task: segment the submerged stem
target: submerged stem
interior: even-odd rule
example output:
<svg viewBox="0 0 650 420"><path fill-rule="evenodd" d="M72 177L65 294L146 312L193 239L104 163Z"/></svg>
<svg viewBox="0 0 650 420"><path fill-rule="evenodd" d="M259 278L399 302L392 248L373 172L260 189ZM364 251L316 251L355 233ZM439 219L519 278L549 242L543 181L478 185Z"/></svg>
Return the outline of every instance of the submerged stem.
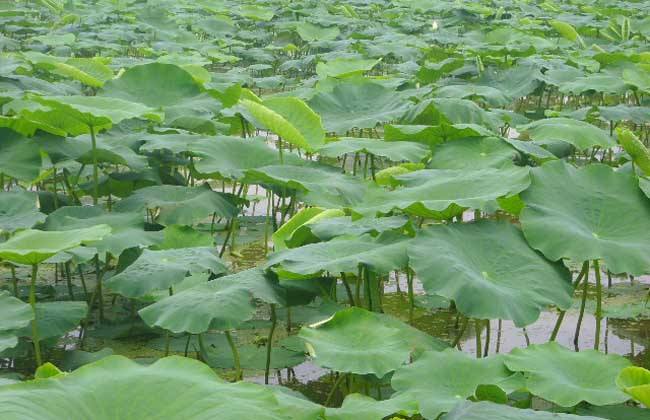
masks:
<svg viewBox="0 0 650 420"><path fill-rule="evenodd" d="M240 363L240 359L238 351L230 333L230 331L226 330L225 335L232 352L235 367L236 377L236 382L243 379Z"/></svg>
<svg viewBox="0 0 650 420"><path fill-rule="evenodd" d="M265 375L265 384L269 384L269 376L271 361L271 353L273 341L273 337L277 322L276 310L275 309L275 304L270 304L270 314L271 326L267 340L266 356Z"/></svg>
<svg viewBox="0 0 650 420"><path fill-rule="evenodd" d="M585 274L583 282L583 289L580 310L578 320L574 336L574 346L577 351L578 349L578 345L580 330L584 314L586 302L587 293L588 285L588 276ZM587 260L585 263L588 267L589 262Z"/></svg>
<svg viewBox="0 0 650 420"><path fill-rule="evenodd" d="M36 298L35 291L38 269L38 265L34 264L32 267L31 279L29 297L29 302L32 309L34 318L32 321L32 340L34 348L35 355L37 367L40 367L42 364L42 359L41 355L40 344L37 321L36 302Z"/></svg>
<svg viewBox="0 0 650 420"><path fill-rule="evenodd" d="M595 351L599 349L600 339L601 326L602 314L602 288L601 275L599 262L596 258L593 262L593 268L595 272L596 282L596 325L594 347Z"/></svg>

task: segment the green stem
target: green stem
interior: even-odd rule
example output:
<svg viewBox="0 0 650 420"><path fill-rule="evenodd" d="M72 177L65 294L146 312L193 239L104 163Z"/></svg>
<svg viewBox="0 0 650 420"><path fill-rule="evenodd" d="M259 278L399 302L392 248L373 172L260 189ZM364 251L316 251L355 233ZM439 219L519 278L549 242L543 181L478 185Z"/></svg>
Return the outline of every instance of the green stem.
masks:
<svg viewBox="0 0 650 420"><path fill-rule="evenodd" d="M557 320L550 338L549 341L555 341L562 323L566 315L566 311L560 311L560 313ZM589 267L588 262L584 262L581 270L573 285L573 290L578 286L580 282L587 273Z"/></svg>
<svg viewBox="0 0 650 420"><path fill-rule="evenodd" d="M341 272L341 278L347 294L348 296L349 302L351 306L356 306L356 304L349 284L346 277L345 273Z"/></svg>
<svg viewBox="0 0 650 420"><path fill-rule="evenodd" d="M275 309L275 304L270 304L270 314L271 326L267 340L266 356L265 375L265 384L269 384L269 376L271 361L271 353L273 341L273 337L277 322L276 310Z"/></svg>
<svg viewBox="0 0 650 420"><path fill-rule="evenodd" d="M227 340L232 352L235 367L236 375L236 381L243 379L240 363L240 358L235 344L229 331L226 329L225 333Z"/></svg>
<svg viewBox="0 0 650 420"><path fill-rule="evenodd" d="M346 376L346 374L342 373L341 373L333 385L331 390L330 391L324 404L325 407L329 406L334 395L336 391L339 387L341 383Z"/></svg>
<svg viewBox="0 0 650 420"><path fill-rule="evenodd" d="M489 352L490 342L491 328L490 321L488 318L486 321L486 339L484 348L483 357L487 357Z"/></svg>
<svg viewBox="0 0 650 420"><path fill-rule="evenodd" d="M12 264L10 267L11 271L12 281L14 293L15 298L16 297L18 297L18 287L16 273L15 268Z"/></svg>
<svg viewBox="0 0 650 420"><path fill-rule="evenodd" d="M577 351L578 346L580 330L584 314L586 303L587 294L588 286L588 277L586 274L583 283L583 289L580 310L578 320L574 336L574 346ZM588 260L585 264L589 264Z"/></svg>
<svg viewBox="0 0 650 420"><path fill-rule="evenodd" d="M451 347L455 347L459 344L462 337L465 332L468 325L469 320L467 317L463 316L463 322L459 331Z"/></svg>
<svg viewBox="0 0 650 420"><path fill-rule="evenodd" d="M595 350L599 350L601 328L602 312L602 288L601 275L600 268L598 260L593 260L593 268L595 272L596 282L596 325L594 347Z"/></svg>
<svg viewBox="0 0 650 420"><path fill-rule="evenodd" d="M475 326L476 348L476 357L477 359L482 357L481 331L482 331L480 324L480 320L476 319L478 320L475 320Z"/></svg>
<svg viewBox="0 0 650 420"><path fill-rule="evenodd" d="M64 267L65 271L67 286L70 300L72 301L75 299L72 287L72 281L70 265L70 261L64 263Z"/></svg>
<svg viewBox="0 0 650 420"><path fill-rule="evenodd" d="M34 348L37 367L40 367L42 364L42 359L40 347L40 342L39 338L37 321L36 302L36 297L35 293L36 283L38 271L38 265L34 264L32 267L31 279L29 297L29 302L32 309L34 318L32 321L32 340Z"/></svg>
<svg viewBox="0 0 650 420"><path fill-rule="evenodd" d="M409 323L413 325L414 311L414 297L413 278L413 274L408 266L406 271L408 291L409 305Z"/></svg>
<svg viewBox="0 0 650 420"><path fill-rule="evenodd" d="M97 154L96 137L93 125L89 126L91 138L92 149L93 171L93 180L94 188L93 201L93 205L98 205L99 190L98 159Z"/></svg>
<svg viewBox="0 0 650 420"><path fill-rule="evenodd" d="M495 351L498 354L500 350L501 337L502 333L502 320L500 319L499 318L498 322L497 339Z"/></svg>

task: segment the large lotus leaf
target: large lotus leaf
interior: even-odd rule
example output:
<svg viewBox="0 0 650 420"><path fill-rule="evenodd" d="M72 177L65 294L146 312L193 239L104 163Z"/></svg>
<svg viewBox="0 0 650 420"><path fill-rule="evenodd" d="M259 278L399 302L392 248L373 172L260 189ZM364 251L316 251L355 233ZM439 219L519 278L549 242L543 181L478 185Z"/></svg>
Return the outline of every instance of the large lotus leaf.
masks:
<svg viewBox="0 0 650 420"><path fill-rule="evenodd" d="M3 315L0 319L0 353L6 349L15 347L18 343L17 334L12 330L18 330L29 325L34 318L34 314L31 307L27 304L11 295L6 291L0 291L0 305Z"/></svg>
<svg viewBox="0 0 650 420"><path fill-rule="evenodd" d="M3 315L0 319L0 331L6 331L19 329L29 325L34 316L31 308L29 305L14 297L8 291L0 291L0 307L2 307Z"/></svg>
<svg viewBox="0 0 650 420"><path fill-rule="evenodd" d="M238 214L238 210L228 197L221 193L212 190L207 184L197 187L191 187L166 185L146 187L138 190L129 197L119 202L115 207L116 211L128 212L146 209L159 209L158 221L165 225L179 224L184 225L191 225L206 218L214 213L222 217L231 218Z"/></svg>
<svg viewBox="0 0 650 420"><path fill-rule="evenodd" d="M144 232L144 220L141 213L137 212L127 213L107 212L98 207L84 206L61 207L48 215L43 228L49 231L63 231L75 229L88 228L96 225L103 224L110 226L112 234L97 241L93 241L92 245L101 254L109 253L114 256L118 256L126 249L136 247L144 248L157 243L161 235L157 232Z"/></svg>
<svg viewBox="0 0 650 420"><path fill-rule="evenodd" d="M35 140L24 137L20 134L10 129L0 127L0 172L8 176L24 181L32 181L38 177L41 167L41 156L38 144Z"/></svg>
<svg viewBox="0 0 650 420"><path fill-rule="evenodd" d="M321 41L330 41L335 39L340 34L340 30L338 26L322 27L305 21L301 21L296 26L296 31L300 37L306 42Z"/></svg>
<svg viewBox="0 0 650 420"><path fill-rule="evenodd" d="M421 143L431 148L436 145L441 143L445 140L441 134L439 126L421 125L400 125L388 124L384 126L384 137L385 141L407 141Z"/></svg>
<svg viewBox="0 0 650 420"><path fill-rule="evenodd" d="M19 232L8 240L0 245L0 258L16 263L33 265L38 264L44 261L58 253L78 246L82 244L91 243L102 239L110 234L111 228L106 225L99 224L89 228L64 231L44 231L27 229Z"/></svg>
<svg viewBox="0 0 650 420"><path fill-rule="evenodd" d="M324 272L337 273L346 272L357 273L359 265L363 264L374 273L383 274L404 267L407 261L406 252L407 241L405 237L383 237L373 238L368 236L357 238L343 238L326 242L310 244L297 248L284 250L273 254L269 257L268 266L279 266L283 271L299 275L309 275Z"/></svg>
<svg viewBox="0 0 650 420"><path fill-rule="evenodd" d="M431 336L429 342L423 341L421 332L387 315L380 314L356 307L352 307L337 312L329 319L301 329L299 336L304 339L310 354L316 364L333 370L358 374L372 374L380 378L407 363L413 353L431 349L440 350L444 347Z"/></svg>
<svg viewBox="0 0 650 420"><path fill-rule="evenodd" d="M438 417L441 413L449 411L458 403L473 395L478 385L497 385L508 393L516 390L520 385L520 381L517 375L507 369L503 362L503 355L496 355L481 359L477 359L453 349L442 351L435 351L425 352L413 363L397 370L391 380L392 387L399 393L395 396L407 395L418 401L420 414L424 417L434 419Z"/></svg>
<svg viewBox="0 0 650 420"><path fill-rule="evenodd" d="M86 302L68 301L56 301L54 302L40 302L36 303L35 314L40 340L44 340L48 338L60 337L71 330L78 326L79 322L86 317L88 312ZM15 332L20 336L27 337L32 337L32 326L27 326Z"/></svg>
<svg viewBox="0 0 650 420"><path fill-rule="evenodd" d="M373 420L386 418L392 414L398 414L406 417L414 415L418 412L418 407L417 402L405 395L378 401L368 396L354 393L347 395L340 408L328 408L326 412L326 418L329 420L349 420L353 419L360 420Z"/></svg>
<svg viewBox="0 0 650 420"><path fill-rule="evenodd" d="M180 282L189 274L210 272L216 274L226 273L227 269L222 261L213 253L213 249L205 247L189 248L163 250L151 250L145 249L141 255L134 262L121 272L105 281L106 285L113 291L128 297L141 297L153 291L167 289L171 286Z"/></svg>
<svg viewBox="0 0 650 420"><path fill-rule="evenodd" d="M317 207L308 207L301 210L294 215L275 232L273 233L272 238L275 250L277 251L288 248L294 248L309 242L314 242L313 237L309 232L308 225L324 218L337 217L345 214L341 209L331 209L327 210Z"/></svg>
<svg viewBox="0 0 650 420"><path fill-rule="evenodd" d="M502 139L520 152L531 156L541 161L551 160L557 158L553 153L532 141L526 141L515 139Z"/></svg>
<svg viewBox="0 0 650 420"><path fill-rule="evenodd" d="M102 87L105 82L113 77L112 69L103 62L106 60L99 57L85 58L73 58L65 59L32 52L27 52L25 55L36 67L44 69L52 73L78 81L88 86L96 88Z"/></svg>
<svg viewBox="0 0 650 420"><path fill-rule="evenodd" d="M650 245L650 202L638 186L638 179L629 174L616 172L606 165L594 164L578 169L562 161L552 161L532 170L532 185L520 195L526 205L520 217L524 234L532 247L539 250L548 258L555 261L561 258L569 258L577 262L602 258L611 272L638 275L650 272L650 255L646 251Z"/></svg>
<svg viewBox="0 0 650 420"><path fill-rule="evenodd" d="M578 95L588 92L598 92L622 95L626 92L628 88L622 77L620 75L609 73L595 73L584 77L578 77L572 80L563 82L559 84L559 91L562 93L572 93Z"/></svg>
<svg viewBox="0 0 650 420"><path fill-rule="evenodd" d="M304 102L300 99L295 97L277 97L268 99L260 103L247 99L240 100L247 116L251 118L258 127L265 128L276 134L284 140L311 153L324 144L325 133L322 127L321 118Z"/></svg>
<svg viewBox="0 0 650 420"><path fill-rule="evenodd" d="M280 165L280 161L277 150L272 148L259 138L247 139L232 137L223 137L217 136L210 142L204 142L198 143L191 148L191 152L201 156L201 159L195 162L195 168L199 173L211 176L218 176L238 179L244 177L246 170L272 165ZM292 165L299 164L303 161L296 155L289 153L284 153L283 162Z"/></svg>
<svg viewBox="0 0 650 420"><path fill-rule="evenodd" d="M346 207L358 202L366 191L367 185L360 178L341 173L340 169L322 165L297 166L289 165L275 165L247 170L245 181L249 183L271 184L301 191L304 196L304 200L307 204L331 208L336 207Z"/></svg>
<svg viewBox="0 0 650 420"><path fill-rule="evenodd" d="M600 417L584 416L535 410L529 409L519 409L503 404L497 404L487 401L477 402L478 403L466 402L459 403L452 411L442 417L442 420L535 420L604 420Z"/></svg>
<svg viewBox="0 0 650 420"><path fill-rule="evenodd" d="M376 218L364 218L353 220L349 217L340 217L322 218L309 223L305 227L311 231L311 233L321 240L326 241L341 235L360 236L367 233L376 235L388 231L394 231L409 230L409 219L404 216L395 216ZM293 236L289 243L295 238Z"/></svg>
<svg viewBox="0 0 650 420"><path fill-rule="evenodd" d="M263 371L266 367L267 347L254 344L248 344L238 348L240 366L244 369L251 369L259 371ZM269 367L272 369L282 369L297 366L305 361L305 353L302 351L294 351L281 347L271 347L271 358ZM209 350L201 354L209 366L217 368L228 368L232 369L235 365L234 359L231 351L226 351L227 347L218 348L213 351Z"/></svg>
<svg viewBox="0 0 650 420"><path fill-rule="evenodd" d="M189 98L197 96L201 93L200 87L189 73L177 65L160 63L150 63L132 67L125 71L121 76L106 83L102 91L102 95L139 103L155 108L173 106Z"/></svg>
<svg viewBox="0 0 650 420"><path fill-rule="evenodd" d="M224 283L217 281L212 281L185 290L163 299L139 311L139 315L148 325L160 327L175 333L186 332L193 334L205 333L208 329L229 330L237 328L240 324L248 320L253 316L255 309L251 294L244 288L235 283Z"/></svg>
<svg viewBox="0 0 650 420"><path fill-rule="evenodd" d="M13 232L13 230L31 228L36 224L45 220L45 215L39 212L37 205L37 194L29 191L14 191L6 192L2 191L0 194L0 232Z"/></svg>
<svg viewBox="0 0 650 420"><path fill-rule="evenodd" d="M541 345L532 345L524 349L516 348L506 357L505 362L510 370L524 372L526 377L526 388L532 394L564 407L572 407L583 401L587 402L593 405L606 405L624 402L630 398L616 386L616 377L622 369L630 365L629 361L621 356L612 354L606 355L595 350L572 351L554 342L549 342Z"/></svg>
<svg viewBox="0 0 650 420"><path fill-rule="evenodd" d="M332 77L339 78L359 75L369 71L382 60L340 57L330 61L317 63L316 72L320 78Z"/></svg>
<svg viewBox="0 0 650 420"><path fill-rule="evenodd" d="M220 379L209 366L195 360L174 356L161 359L150 365L141 365L122 356L110 356L99 361L84 366L69 374L6 386L0 388L0 417L9 420L32 418L47 420L62 419L79 420L91 418L99 420L118 419L185 419L216 418L232 420L246 418L265 420L277 420L301 416L295 404L288 406L280 403L270 390L259 385L240 382L232 385Z"/></svg>
<svg viewBox="0 0 650 420"><path fill-rule="evenodd" d="M505 168L514 166L513 160L518 153L507 143L498 137L471 138L450 141L436 147L428 167L439 169L460 169L473 170L485 168Z"/></svg>
<svg viewBox="0 0 650 420"><path fill-rule="evenodd" d="M93 96L49 96L45 97L34 97L34 100L54 110L53 118L59 118L62 114L69 118L85 125L100 128L107 128L124 120L135 118L142 118L158 122L162 121L161 114L154 109L139 103L132 102L117 98ZM78 126L68 127L67 123L60 128L71 134L80 134Z"/></svg>
<svg viewBox="0 0 650 420"><path fill-rule="evenodd" d="M96 147L95 151L97 162L128 166L129 168L138 171L147 169L147 161L146 157L138 154L131 148L127 145L122 143L115 135L103 135L96 138ZM83 135L65 141L69 143L73 141L72 146L76 155L74 159L83 164L90 165L94 162L91 136L87 135ZM116 135L122 137L122 133Z"/></svg>
<svg viewBox="0 0 650 420"><path fill-rule="evenodd" d="M397 92L378 83L362 79L355 79L351 80L345 80L335 85L331 92L319 92L309 100L309 104L323 119L324 128L328 131L343 134L353 128L373 128L381 123L386 123L397 119L407 110L410 104L404 92Z"/></svg>
<svg viewBox="0 0 650 420"><path fill-rule="evenodd" d="M521 327L531 324L538 318L541 311L549 305L555 305L562 309L571 307L573 291L570 272L561 262L554 263L547 260L539 253L529 247L520 230L508 222L481 221L470 224L435 225L419 233L417 238L409 245L408 251L410 263L428 293L442 296L455 301L460 312L469 317L479 319L504 319L513 320L516 326Z"/></svg>
<svg viewBox="0 0 650 420"><path fill-rule="evenodd" d="M470 100L453 98L437 98L423 101L412 107L402 116L401 122L411 124L420 124L452 127L459 124L463 124L495 130L499 124L498 117L481 108L474 102Z"/></svg>
<svg viewBox="0 0 650 420"><path fill-rule="evenodd" d="M618 387L638 401L645 405L646 407L650 407L650 371L644 368L635 366L633 367L626 367L620 372L616 379L616 383Z"/></svg>
<svg viewBox="0 0 650 420"><path fill-rule="evenodd" d="M561 118L551 118L539 120L529 124L518 127L519 131L527 133L532 140L549 142L550 141L563 141L572 145L581 150L583 150L597 146L608 148L615 146L616 142L604 130L585 122L568 118L559 117Z"/></svg>
<svg viewBox="0 0 650 420"><path fill-rule="evenodd" d="M142 134L139 138L145 143L139 148L140 152L152 152L158 150L168 150L174 153L190 153L194 156L193 149L196 144L206 143L208 144L217 140L217 138L183 132L179 133L175 132L169 133L152 133Z"/></svg>
<svg viewBox="0 0 650 420"><path fill-rule="evenodd" d="M470 171L462 170L422 170L395 177L406 186L391 191L382 189L371 189L366 196L361 204L353 207L355 211L364 214L387 213L395 209L399 209L411 214L427 217L446 218L456 215L463 208L483 209L488 211L496 209L496 198L511 196L520 192L529 186L530 180L527 168L513 167L504 169L488 168Z"/></svg>
<svg viewBox="0 0 650 420"><path fill-rule="evenodd" d="M327 144L319 150L319 154L326 156L333 157L341 156L347 153L369 153L376 156L380 156L396 162L402 161L419 162L426 158L430 152L428 148L418 143L406 141L392 142L388 142L375 139L345 138L341 138L339 141L331 142Z"/></svg>
<svg viewBox="0 0 650 420"><path fill-rule="evenodd" d="M478 98L489 105L495 107L503 107L510 104L513 99L509 97L501 90L491 86L478 85L472 84L458 84L454 85L444 86L436 90L435 95L441 98L450 98L467 99Z"/></svg>

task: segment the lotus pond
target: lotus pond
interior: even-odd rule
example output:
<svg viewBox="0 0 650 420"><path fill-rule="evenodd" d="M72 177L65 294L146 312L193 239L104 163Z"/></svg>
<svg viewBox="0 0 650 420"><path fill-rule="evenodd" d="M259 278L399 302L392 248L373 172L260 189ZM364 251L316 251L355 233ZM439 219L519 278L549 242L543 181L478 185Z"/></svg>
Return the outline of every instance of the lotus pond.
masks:
<svg viewBox="0 0 650 420"><path fill-rule="evenodd" d="M649 419L650 410L650 3L635 0L511 1L383 0L337 1L43 0L0 3L0 419L369 419Z"/></svg>

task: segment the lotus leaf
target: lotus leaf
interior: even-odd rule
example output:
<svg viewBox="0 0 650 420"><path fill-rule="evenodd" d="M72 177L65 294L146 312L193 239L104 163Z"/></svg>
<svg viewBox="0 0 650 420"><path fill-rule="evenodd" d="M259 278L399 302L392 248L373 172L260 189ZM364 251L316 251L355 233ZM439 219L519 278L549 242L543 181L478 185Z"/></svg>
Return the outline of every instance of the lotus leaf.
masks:
<svg viewBox="0 0 650 420"><path fill-rule="evenodd" d="M525 349L516 348L505 358L505 362L510 370L524 372L526 376L526 388L533 394L564 407L572 407L583 401L596 405L604 405L621 403L630 398L616 387L616 377L621 370L631 364L628 360L620 356L611 354L606 355L595 350L585 350L578 352L571 351L554 342L549 342L541 345L532 345Z"/></svg>
<svg viewBox="0 0 650 420"><path fill-rule="evenodd" d="M444 347L432 337L423 338L423 333L389 316L370 312L361 308L353 307L336 312L331 318L301 329L299 336L305 340L310 355L317 364L337 371L359 374L374 374L378 379L398 368L407 362L414 352L419 352L430 349L440 350Z"/></svg>
<svg viewBox="0 0 650 420"><path fill-rule="evenodd" d="M0 244L0 258L16 263L34 265L42 262L58 253L78 246L82 244L86 244L98 241L110 234L111 229L108 225L100 224L89 228L64 231L44 231L27 229L19 232L7 241Z"/></svg>
<svg viewBox="0 0 650 420"><path fill-rule="evenodd" d="M14 230L30 228L36 224L45 221L45 215L38 210L37 205L37 194L27 191L11 191L9 192L0 192L0 232L13 232Z"/></svg>
<svg viewBox="0 0 650 420"><path fill-rule="evenodd" d="M517 326L522 327L534 322L545 307L555 305L562 309L568 309L572 302L571 274L561 262L553 263L528 246L520 230L507 222L480 221L470 224L437 225L420 232L417 237L409 246L408 253L411 266L421 280L425 289L429 293L445 297L456 302L457 309L468 317L479 319L512 319Z"/></svg>
<svg viewBox="0 0 650 420"><path fill-rule="evenodd" d="M521 214L521 222L524 235L533 248L540 250L546 257L553 261L563 258L569 258L577 262L602 258L612 273L628 273L636 275L650 272L650 256L643 251L650 243L650 202L638 187L638 181L631 175L613 171L608 165L594 164L578 169L562 161L553 161L531 170L531 187L520 195L526 205ZM623 211L626 217L620 217Z"/></svg>
<svg viewBox="0 0 650 420"><path fill-rule="evenodd" d="M650 406L650 371L641 367L632 366L625 368L621 371L616 379L616 385L626 393L632 396L635 400L639 401L647 407Z"/></svg>
<svg viewBox="0 0 650 420"><path fill-rule="evenodd" d="M121 272L106 280L106 284L110 289L127 297L141 297L155 290L164 290L175 284L179 283L189 274L209 272L215 274L221 274L227 271L223 262L214 254L212 249L203 247L187 248L163 250L151 250L145 249L141 255L134 262Z"/></svg>
<svg viewBox="0 0 650 420"><path fill-rule="evenodd" d="M444 351L436 352L426 352L414 362L397 370L391 380L391 385L398 393L394 398L400 395L407 395L419 402L419 413L426 418L437 418L441 413L450 411L459 403L473 395L478 385L495 384L510 393L520 387L518 376L506 368L503 356L496 355L481 359L475 359L454 349Z"/></svg>

